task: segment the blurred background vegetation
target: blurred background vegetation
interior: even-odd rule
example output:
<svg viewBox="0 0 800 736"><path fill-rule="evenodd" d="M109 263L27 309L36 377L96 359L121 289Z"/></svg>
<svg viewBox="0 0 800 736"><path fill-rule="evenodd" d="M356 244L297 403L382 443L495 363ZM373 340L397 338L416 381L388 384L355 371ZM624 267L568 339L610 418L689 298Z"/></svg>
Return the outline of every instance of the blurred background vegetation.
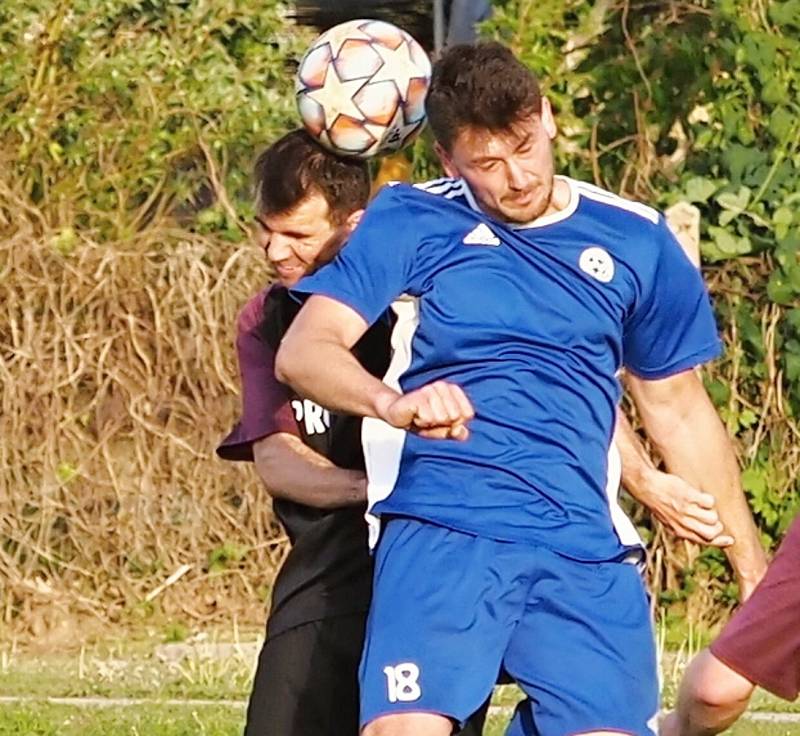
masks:
<svg viewBox="0 0 800 736"><path fill-rule="evenodd" d="M239 410L233 336L237 309L270 277L246 236L252 211L248 174L256 151L295 123L292 70L314 32L291 21L292 7L264 0L3 0L0 17L0 618L9 631L69 640L98 626L164 617L199 624L236 618L260 624L273 572L285 552L285 541L251 472L216 461L212 450ZM800 0L726 0L668 1L504 0L482 32L508 42L542 78L560 118L559 160L563 171L663 208L682 201L700 208L703 262L727 345L726 356L703 374L715 402L737 441L748 495L766 543L774 546L799 508L800 407ZM688 626L714 627L737 594L721 553L676 542L638 510L636 517L651 544L650 570L658 608L677 643ZM409 153L419 177L438 173L428 140L421 140ZM83 622L80 631L63 627L69 619Z"/></svg>

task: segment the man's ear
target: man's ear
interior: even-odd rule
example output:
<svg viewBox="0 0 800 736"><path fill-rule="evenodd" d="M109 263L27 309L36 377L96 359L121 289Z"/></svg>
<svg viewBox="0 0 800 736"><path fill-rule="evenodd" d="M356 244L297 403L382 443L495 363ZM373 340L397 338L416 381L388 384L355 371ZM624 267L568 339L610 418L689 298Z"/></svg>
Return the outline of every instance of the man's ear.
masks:
<svg viewBox="0 0 800 736"><path fill-rule="evenodd" d="M540 117L542 125L548 137L552 140L556 137L558 128L550 101L547 97L542 97L541 102L541 110Z"/></svg>
<svg viewBox="0 0 800 736"><path fill-rule="evenodd" d="M434 144L434 150L438 157L447 176L454 178L459 178L460 174L454 164L451 157L444 147L440 143L436 142Z"/></svg>
<svg viewBox="0 0 800 736"><path fill-rule="evenodd" d="M344 225L346 229L348 234L353 231L358 224L360 220L364 213L364 208L353 211L346 219Z"/></svg>

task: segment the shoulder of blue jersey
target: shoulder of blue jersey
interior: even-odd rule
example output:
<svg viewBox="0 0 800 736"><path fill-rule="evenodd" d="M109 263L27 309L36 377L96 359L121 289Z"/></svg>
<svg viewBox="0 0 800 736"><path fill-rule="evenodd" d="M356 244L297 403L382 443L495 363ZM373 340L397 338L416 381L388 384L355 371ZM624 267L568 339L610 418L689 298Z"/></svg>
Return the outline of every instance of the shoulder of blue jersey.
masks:
<svg viewBox="0 0 800 736"><path fill-rule="evenodd" d="M421 206L424 210L433 209L442 204L442 200L459 201L463 204L467 203L468 194L463 180L446 177L414 184L403 182L387 182L388 186L382 191L385 195L404 202L411 206Z"/></svg>
<svg viewBox="0 0 800 736"><path fill-rule="evenodd" d="M626 199L594 185L578 180L571 180L581 196L606 206L632 213L656 225L659 223L660 215L656 209L635 201Z"/></svg>
<svg viewBox="0 0 800 736"><path fill-rule="evenodd" d="M452 199L465 195L465 186L463 180L449 177L442 177L431 181L414 184L412 188L426 193L447 199Z"/></svg>

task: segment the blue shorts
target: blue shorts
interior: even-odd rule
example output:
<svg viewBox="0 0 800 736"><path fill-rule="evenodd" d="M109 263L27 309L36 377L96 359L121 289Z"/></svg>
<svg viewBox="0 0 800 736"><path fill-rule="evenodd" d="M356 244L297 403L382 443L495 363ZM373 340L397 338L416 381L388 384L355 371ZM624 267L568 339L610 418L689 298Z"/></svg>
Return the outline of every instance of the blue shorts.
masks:
<svg viewBox="0 0 800 736"><path fill-rule="evenodd" d="M653 736L659 703L655 645L646 593L637 566L622 562L581 562L566 558L544 548L477 537L413 519L393 517L385 526L377 551L373 597L360 671L362 726L382 715L409 712L432 712L462 723L488 698L502 666L528 696L518 707L507 733L516 736L563 736L601 730L644 736Z"/></svg>

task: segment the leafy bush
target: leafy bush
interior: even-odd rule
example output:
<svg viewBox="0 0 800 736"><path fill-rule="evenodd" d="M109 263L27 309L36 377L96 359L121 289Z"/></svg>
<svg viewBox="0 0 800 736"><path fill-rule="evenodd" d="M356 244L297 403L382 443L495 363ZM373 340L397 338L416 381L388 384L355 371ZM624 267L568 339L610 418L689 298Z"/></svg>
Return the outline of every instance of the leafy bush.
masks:
<svg viewBox="0 0 800 736"><path fill-rule="evenodd" d="M235 200L246 201L250 166L256 148L295 122L288 64L303 48L304 34L288 27L280 5L274 2L202 2L195 0L79 0L69 3L52 3L47 0L7 0L0 11L0 95L5 102L0 122L2 149L13 153L3 175L14 180L50 226L68 233L78 231L105 240L123 238L165 214L188 214L207 206L210 210L200 213L198 225L207 230L223 230L234 238L241 232ZM69 235L61 239L62 248L71 248Z"/></svg>

